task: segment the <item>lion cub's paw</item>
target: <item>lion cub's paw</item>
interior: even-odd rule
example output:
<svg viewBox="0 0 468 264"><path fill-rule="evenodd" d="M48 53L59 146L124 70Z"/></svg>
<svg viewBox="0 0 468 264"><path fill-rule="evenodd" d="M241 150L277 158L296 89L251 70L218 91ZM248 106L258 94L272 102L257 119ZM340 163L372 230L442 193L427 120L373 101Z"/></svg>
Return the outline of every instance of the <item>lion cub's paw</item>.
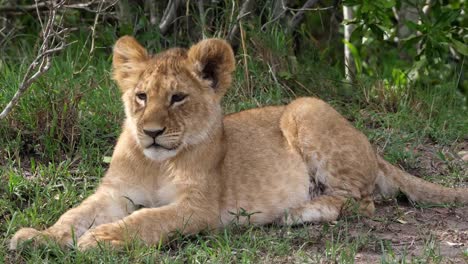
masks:
<svg viewBox="0 0 468 264"><path fill-rule="evenodd" d="M16 250L18 246L20 243L25 241L32 240L34 244L39 244L44 243L44 234L41 232L33 228L22 228L18 231L17 231L10 241L9 249L12 250Z"/></svg>
<svg viewBox="0 0 468 264"><path fill-rule="evenodd" d="M112 224L104 224L97 227L86 232L78 241L78 246L79 250L84 251L96 247L100 244L109 245L115 248L119 248L123 245L124 241L122 230L118 225Z"/></svg>
<svg viewBox="0 0 468 264"><path fill-rule="evenodd" d="M71 229L67 232L68 228L55 228L51 228L43 231L39 231L33 228L23 228L16 232L12 239L10 241L10 250L16 250L19 244L25 241L32 240L34 246L43 245L51 241L55 241L59 246L64 247L68 246L69 247L73 245L72 233Z"/></svg>

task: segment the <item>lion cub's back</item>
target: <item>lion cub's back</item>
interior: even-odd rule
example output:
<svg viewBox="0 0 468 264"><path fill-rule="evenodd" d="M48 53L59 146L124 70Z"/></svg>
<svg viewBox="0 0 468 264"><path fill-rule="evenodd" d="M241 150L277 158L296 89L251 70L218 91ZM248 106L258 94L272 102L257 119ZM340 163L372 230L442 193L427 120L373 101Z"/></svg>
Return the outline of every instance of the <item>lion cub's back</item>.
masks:
<svg viewBox="0 0 468 264"><path fill-rule="evenodd" d="M243 209L249 213L255 213L248 219L242 216L239 221L245 221L249 220L254 223L268 223L279 217L289 208L309 198L308 186L309 180L306 167L300 155L287 144L279 127L279 121L285 107L280 106L253 109L229 115L225 117L224 121L227 150L223 168L223 178L225 182L225 189L223 199L223 206L222 219L224 224L235 218L235 214Z"/></svg>

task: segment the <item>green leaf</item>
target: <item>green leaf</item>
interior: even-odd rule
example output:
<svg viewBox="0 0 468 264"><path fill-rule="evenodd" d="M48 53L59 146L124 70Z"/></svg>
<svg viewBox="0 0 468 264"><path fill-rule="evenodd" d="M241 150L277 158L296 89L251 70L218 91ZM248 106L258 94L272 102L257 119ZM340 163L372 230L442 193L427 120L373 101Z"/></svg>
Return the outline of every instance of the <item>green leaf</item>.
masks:
<svg viewBox="0 0 468 264"><path fill-rule="evenodd" d="M282 79L289 80L292 78L292 74L290 72L286 71L280 71L278 74L278 76L282 78Z"/></svg>
<svg viewBox="0 0 468 264"><path fill-rule="evenodd" d="M403 47L404 49L408 49L411 48L420 41L422 40L424 36L422 35L414 35L407 38L403 39L402 38Z"/></svg>
<svg viewBox="0 0 468 264"><path fill-rule="evenodd" d="M405 25L410 29L416 31L424 31L424 26L417 24L411 21L405 21Z"/></svg>
<svg viewBox="0 0 468 264"><path fill-rule="evenodd" d="M359 25L359 26L355 28L351 34L350 38L350 42L353 43L359 42L360 43L363 36L363 25Z"/></svg>
<svg viewBox="0 0 468 264"><path fill-rule="evenodd" d="M104 162L102 163L110 164L111 162L111 157L109 156L104 156L102 161Z"/></svg>
<svg viewBox="0 0 468 264"><path fill-rule="evenodd" d="M363 2L360 0L343 0L342 2L344 6L354 6L359 5Z"/></svg>
<svg viewBox="0 0 468 264"><path fill-rule="evenodd" d="M380 1L382 6L382 7L387 8L391 8L395 6L396 5L396 1L394 0L382 0L384 1Z"/></svg>
<svg viewBox="0 0 468 264"><path fill-rule="evenodd" d="M374 24L370 24L369 26L372 32L376 35L379 40L382 40L385 32L379 27L378 26Z"/></svg>
<svg viewBox="0 0 468 264"><path fill-rule="evenodd" d="M343 43L348 47L354 59L357 72L359 75L362 71L362 61L358 51L356 47L351 43L344 39L343 38Z"/></svg>
<svg viewBox="0 0 468 264"><path fill-rule="evenodd" d="M461 10L455 10L457 11L453 11L443 12L439 17L438 15L437 20L434 26L447 26L449 25L459 17Z"/></svg>
<svg viewBox="0 0 468 264"><path fill-rule="evenodd" d="M452 39L453 48L458 52L466 56L468 56L468 46L465 44L455 39Z"/></svg>
<svg viewBox="0 0 468 264"><path fill-rule="evenodd" d="M344 25L351 25L360 23L360 21L355 18L354 19L348 20L343 20L342 23Z"/></svg>

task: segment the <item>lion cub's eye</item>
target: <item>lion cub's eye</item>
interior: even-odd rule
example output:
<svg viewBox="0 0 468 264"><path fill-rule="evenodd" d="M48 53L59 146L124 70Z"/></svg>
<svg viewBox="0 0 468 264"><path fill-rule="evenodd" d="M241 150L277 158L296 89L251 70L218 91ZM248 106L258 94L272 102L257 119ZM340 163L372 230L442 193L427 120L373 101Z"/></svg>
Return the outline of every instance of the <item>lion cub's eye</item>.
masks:
<svg viewBox="0 0 468 264"><path fill-rule="evenodd" d="M178 102L180 102L184 100L187 96L187 94L181 93L177 93L172 95L170 104L172 105Z"/></svg>
<svg viewBox="0 0 468 264"><path fill-rule="evenodd" d="M146 93L140 92L136 94L136 96L139 100L146 101L147 97Z"/></svg>

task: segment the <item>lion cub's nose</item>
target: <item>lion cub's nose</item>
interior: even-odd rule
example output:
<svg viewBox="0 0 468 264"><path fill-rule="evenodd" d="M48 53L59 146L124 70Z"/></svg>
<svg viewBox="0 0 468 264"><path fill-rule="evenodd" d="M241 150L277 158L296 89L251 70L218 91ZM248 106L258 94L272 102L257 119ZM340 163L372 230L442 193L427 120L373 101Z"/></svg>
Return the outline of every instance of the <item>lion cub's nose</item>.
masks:
<svg viewBox="0 0 468 264"><path fill-rule="evenodd" d="M149 136L153 138L155 138L159 136L164 133L164 132L166 128L162 128L164 129L154 130L149 130L143 129L144 133Z"/></svg>

